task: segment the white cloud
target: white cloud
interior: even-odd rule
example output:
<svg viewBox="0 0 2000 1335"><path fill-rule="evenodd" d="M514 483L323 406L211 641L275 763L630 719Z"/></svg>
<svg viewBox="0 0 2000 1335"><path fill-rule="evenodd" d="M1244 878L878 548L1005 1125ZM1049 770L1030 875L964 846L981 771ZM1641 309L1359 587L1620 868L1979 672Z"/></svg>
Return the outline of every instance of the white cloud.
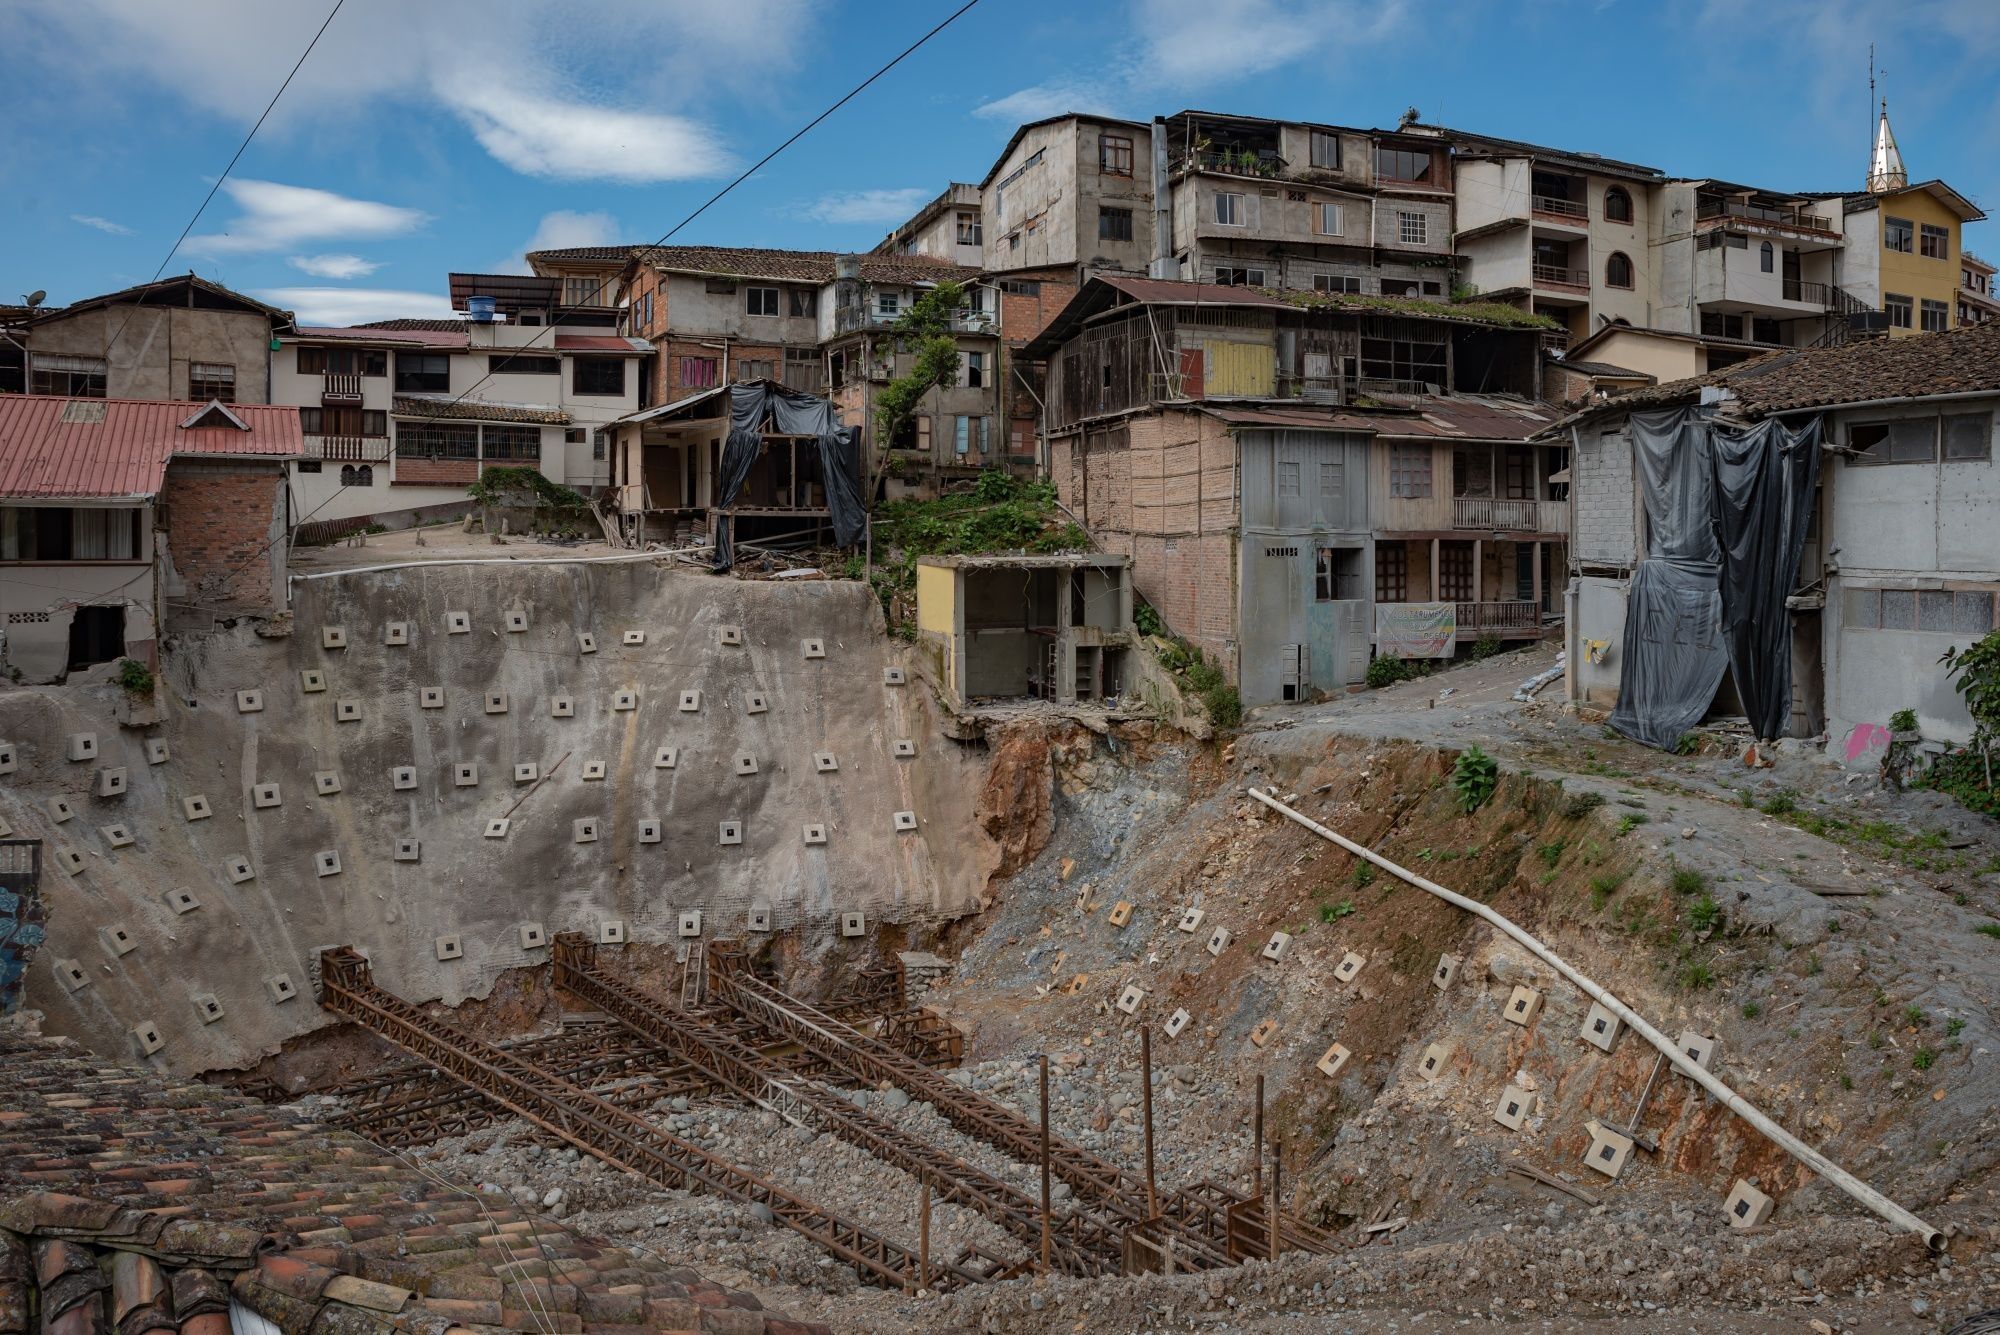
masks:
<svg viewBox="0 0 2000 1335"><path fill-rule="evenodd" d="M608 212L585 213L571 210L557 210L543 216L532 236L517 250L497 267L497 272L526 274L531 271L525 260L526 253L543 250L621 244L620 226Z"/></svg>
<svg viewBox="0 0 2000 1335"><path fill-rule="evenodd" d="M128 236L136 234L132 228L98 216L71 214L71 221L115 236Z"/></svg>
<svg viewBox="0 0 2000 1335"><path fill-rule="evenodd" d="M1059 80L1026 88L975 107L973 115L1013 123L1025 123L1071 112L1091 114L1116 114L1111 96L1104 84L1090 84Z"/></svg>
<svg viewBox="0 0 2000 1335"><path fill-rule="evenodd" d="M292 256L287 261L291 266L315 277L342 280L368 276L383 267L381 262L371 261L349 254L323 254L312 256Z"/></svg>
<svg viewBox="0 0 2000 1335"><path fill-rule="evenodd" d="M407 117L413 109L443 112L464 124L487 152L517 172L554 179L643 183L717 174L730 160L719 139L687 114L725 91L768 100L773 83L795 69L815 41L816 0L547 0L535 5L494 5L485 0L349 0L293 80L260 138L280 139L300 125L321 136L384 111ZM245 127L263 111L277 77L215 77L216 42L226 39L232 70L289 71L325 17L325 6L236 0L44 0L0 7L0 48L43 75L43 87L100 90L109 74L135 72L202 109Z"/></svg>
<svg viewBox="0 0 2000 1335"><path fill-rule="evenodd" d="M829 194L806 206L802 211L805 217L829 224L866 224L895 225L907 220L914 212L933 197L935 192L923 187L878 189Z"/></svg>
<svg viewBox="0 0 2000 1335"><path fill-rule="evenodd" d="M259 290L255 295L265 302L294 312L302 325L345 326L398 317L435 318L458 318L446 296L423 292L342 287L291 287Z"/></svg>
<svg viewBox="0 0 2000 1335"><path fill-rule="evenodd" d="M193 253L210 255L252 253L288 249L310 241L370 239L401 235L417 229L430 219L420 210L349 198L329 191L258 180L227 180L221 187L239 207L240 215L218 233L191 236L183 248Z"/></svg>

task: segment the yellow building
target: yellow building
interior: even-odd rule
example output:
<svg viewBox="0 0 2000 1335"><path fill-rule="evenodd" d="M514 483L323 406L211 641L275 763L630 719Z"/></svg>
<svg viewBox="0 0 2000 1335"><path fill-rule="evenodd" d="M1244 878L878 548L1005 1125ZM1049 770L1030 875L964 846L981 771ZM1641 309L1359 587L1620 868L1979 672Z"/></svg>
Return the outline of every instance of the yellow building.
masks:
<svg viewBox="0 0 2000 1335"><path fill-rule="evenodd" d="M1865 192L1842 196L1845 243L1838 284L1876 310L1886 312L1892 337L1950 329L1958 324L1963 224L1984 219L1984 213L1953 188L1937 178L1911 185L1884 108L1880 116Z"/></svg>

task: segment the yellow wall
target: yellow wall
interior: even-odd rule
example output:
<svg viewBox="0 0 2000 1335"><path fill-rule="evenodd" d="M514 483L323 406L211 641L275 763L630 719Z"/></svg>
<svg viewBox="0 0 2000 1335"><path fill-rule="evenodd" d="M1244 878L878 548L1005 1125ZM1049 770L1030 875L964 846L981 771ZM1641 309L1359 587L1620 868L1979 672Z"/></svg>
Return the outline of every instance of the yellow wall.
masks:
<svg viewBox="0 0 2000 1335"><path fill-rule="evenodd" d="M1652 375L1662 384L1699 375L1706 369L1699 345L1685 339L1663 338L1635 330L1613 332L1589 351L1586 360L1597 361Z"/></svg>
<svg viewBox="0 0 2000 1335"><path fill-rule="evenodd" d="M1959 284L1961 221L1958 216L1926 191L1916 190L1881 197L1879 209L1881 220L1880 288L1884 295L1893 294L1911 297L1913 305L1911 329L1891 328L1891 336L1908 336L1922 332L1921 302L1925 299L1943 302L1951 312L1946 327L1956 324L1956 296ZM1915 231L1912 253L1893 252L1886 247L1887 217L1910 219ZM1947 253L1943 259L1926 258L1922 253L1922 226L1927 223L1948 229Z"/></svg>
<svg viewBox="0 0 2000 1335"><path fill-rule="evenodd" d="M1207 354L1205 391L1207 395L1258 397L1269 396L1274 392L1274 368L1273 351L1270 343L1246 343L1212 338L1205 340Z"/></svg>
<svg viewBox="0 0 2000 1335"><path fill-rule="evenodd" d="M919 564L917 570L918 627L920 631L933 632L950 638L955 632L956 571L947 567Z"/></svg>

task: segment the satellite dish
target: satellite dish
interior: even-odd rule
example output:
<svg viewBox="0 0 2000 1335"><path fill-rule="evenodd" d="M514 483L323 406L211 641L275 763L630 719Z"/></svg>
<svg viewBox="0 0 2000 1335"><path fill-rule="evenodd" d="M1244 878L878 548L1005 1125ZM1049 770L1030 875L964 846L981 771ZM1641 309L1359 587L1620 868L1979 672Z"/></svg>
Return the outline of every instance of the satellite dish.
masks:
<svg viewBox="0 0 2000 1335"><path fill-rule="evenodd" d="M36 307L43 303L47 297L46 290L38 290L26 296L25 301L29 307Z"/></svg>

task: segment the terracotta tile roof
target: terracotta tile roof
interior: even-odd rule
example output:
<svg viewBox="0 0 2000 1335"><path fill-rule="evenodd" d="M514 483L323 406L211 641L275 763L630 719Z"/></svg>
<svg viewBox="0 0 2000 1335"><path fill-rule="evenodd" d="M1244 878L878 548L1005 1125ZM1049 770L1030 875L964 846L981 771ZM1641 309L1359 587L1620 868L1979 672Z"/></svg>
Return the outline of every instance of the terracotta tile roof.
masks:
<svg viewBox="0 0 2000 1335"><path fill-rule="evenodd" d="M623 261L633 253L646 248L641 244L558 248L529 252L526 257L529 261L542 260L556 262L575 262L582 263Z"/></svg>
<svg viewBox="0 0 2000 1335"><path fill-rule="evenodd" d="M761 1335L807 1335L824 1330L765 1312L755 1297L722 1289L691 1270L575 1235L554 1219L528 1216L502 1194L476 1197L347 1133L322 1130L294 1108L264 1105L216 1086L173 1084L101 1061L70 1041L0 1028L0 1032L0 1330L175 1330L188 1335L228 1335L231 1297L286 1331L399 1330L441 1335L456 1325L526 1331L699 1330ZM42 1326L26 1320L37 1305Z"/></svg>
<svg viewBox="0 0 2000 1335"><path fill-rule="evenodd" d="M432 318L399 317L362 323L353 328L369 330L454 332L461 333L465 332L466 320L454 318Z"/></svg>
<svg viewBox="0 0 2000 1335"><path fill-rule="evenodd" d="M414 322L408 327L400 326L394 329L379 326L331 327L303 326L297 329L297 340L303 342L334 340L349 340L390 345L415 345L462 349L469 346L469 338L463 322L449 322L452 327L435 329L415 326L418 322ZM431 321L421 321L427 327Z"/></svg>
<svg viewBox="0 0 2000 1335"><path fill-rule="evenodd" d="M641 260L660 270L746 279L818 283L833 282L836 252L694 246L647 247L636 252ZM980 271L926 256L860 256L860 276L865 281L883 283L919 283L969 280Z"/></svg>
<svg viewBox="0 0 2000 1335"><path fill-rule="evenodd" d="M398 394L393 397L393 410L396 415L424 418L565 425L572 420L568 413L558 408L526 404L517 404L446 395Z"/></svg>
<svg viewBox="0 0 2000 1335"><path fill-rule="evenodd" d="M191 272L136 285L109 293L83 298L60 307L42 307L37 313L37 319L53 319L104 306L133 303L169 306L177 304L185 305L194 294L248 311L264 314L276 324L289 325L293 320L293 314L198 276ZM175 291L180 292L183 299L177 302L163 295Z"/></svg>
<svg viewBox="0 0 2000 1335"><path fill-rule="evenodd" d="M109 399L73 399L59 396L0 394L0 497L146 497L160 492L169 460L178 455L287 457L301 454L304 446L297 407L229 404L226 410L249 429L241 430L217 415L190 429L182 426L208 406L194 402Z"/></svg>
<svg viewBox="0 0 2000 1335"><path fill-rule="evenodd" d="M1724 386L1736 397L1735 411L1750 419L1789 410L1891 399L1982 391L2000 392L2000 322L1905 338L1878 338L1825 348L1776 350L1704 376L1679 380L1620 394L1577 415L1581 418L1604 413L1673 405L1696 398L1705 386Z"/></svg>
<svg viewBox="0 0 2000 1335"><path fill-rule="evenodd" d="M610 334L576 334L558 332L553 344L558 351L601 351L625 354L639 354L653 352L652 345L643 340Z"/></svg>

